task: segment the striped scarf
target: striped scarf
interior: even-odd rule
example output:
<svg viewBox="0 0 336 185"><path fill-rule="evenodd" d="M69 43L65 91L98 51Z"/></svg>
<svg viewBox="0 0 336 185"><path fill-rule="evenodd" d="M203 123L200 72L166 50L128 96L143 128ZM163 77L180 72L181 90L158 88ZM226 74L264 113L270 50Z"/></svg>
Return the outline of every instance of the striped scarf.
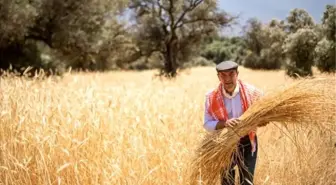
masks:
<svg viewBox="0 0 336 185"><path fill-rule="evenodd" d="M217 120L221 121L225 121L229 119L227 111L225 107L224 100L223 91L223 85L224 84L220 83L217 89L216 89L208 96L210 105L208 108L209 113ZM241 80L238 80L239 89L243 112L244 112L251 106L253 102L257 101L260 98L262 94L259 90L252 86L242 82ZM256 134L256 130L253 130L249 132L249 137L251 144L253 153L256 149L256 143L255 138Z"/></svg>

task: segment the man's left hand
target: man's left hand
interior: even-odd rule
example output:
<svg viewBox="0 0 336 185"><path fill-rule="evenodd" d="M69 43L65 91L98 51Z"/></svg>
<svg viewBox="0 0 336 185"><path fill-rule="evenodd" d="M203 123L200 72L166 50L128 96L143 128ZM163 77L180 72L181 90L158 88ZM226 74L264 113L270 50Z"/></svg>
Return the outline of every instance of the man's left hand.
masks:
<svg viewBox="0 0 336 185"><path fill-rule="evenodd" d="M238 118L234 118L227 120L225 124L226 127L231 127L232 128L236 125L237 125L242 121Z"/></svg>

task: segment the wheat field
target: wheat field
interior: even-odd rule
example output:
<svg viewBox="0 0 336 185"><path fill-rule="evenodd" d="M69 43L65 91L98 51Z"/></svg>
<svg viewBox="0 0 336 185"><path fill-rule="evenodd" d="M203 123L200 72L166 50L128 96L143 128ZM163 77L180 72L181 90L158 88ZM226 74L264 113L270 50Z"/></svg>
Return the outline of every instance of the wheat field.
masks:
<svg viewBox="0 0 336 185"><path fill-rule="evenodd" d="M188 184L189 163L196 149L206 132L203 128L204 97L206 92L217 86L218 80L212 67L201 67L182 72L178 78L172 81L162 80L153 77L154 71L136 72L82 73L66 74L63 78L27 79L10 76L1 78L0 139L0 184L36 185L85 184L123 185L176 184L180 185ZM258 130L259 152L255 177L255 185L309 185L336 184L336 173L335 168L336 156L334 127L327 129L311 127L300 127L284 128L279 125L271 125ZM247 82L251 83L266 92L294 81L286 77L284 71L257 71L241 68L239 77Z"/></svg>

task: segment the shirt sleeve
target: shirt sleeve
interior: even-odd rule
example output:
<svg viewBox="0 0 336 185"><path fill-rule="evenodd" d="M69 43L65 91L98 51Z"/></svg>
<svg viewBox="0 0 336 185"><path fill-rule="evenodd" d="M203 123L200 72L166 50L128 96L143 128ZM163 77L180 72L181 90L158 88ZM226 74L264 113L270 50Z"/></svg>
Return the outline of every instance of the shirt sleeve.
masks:
<svg viewBox="0 0 336 185"><path fill-rule="evenodd" d="M214 119L208 111L209 104L207 96L206 96L205 100L204 119L204 123L203 127L209 132L212 132L216 130L216 127L218 120Z"/></svg>

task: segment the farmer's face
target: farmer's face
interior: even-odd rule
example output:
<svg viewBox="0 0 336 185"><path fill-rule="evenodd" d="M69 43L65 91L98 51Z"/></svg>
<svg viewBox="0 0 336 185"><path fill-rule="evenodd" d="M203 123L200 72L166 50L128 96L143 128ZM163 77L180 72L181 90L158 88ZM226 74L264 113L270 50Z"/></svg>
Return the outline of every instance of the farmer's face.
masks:
<svg viewBox="0 0 336 185"><path fill-rule="evenodd" d="M218 73L218 77L220 81L221 81L224 86L224 88L227 92L232 93L234 90L236 86L237 82L238 75L238 71L235 69L227 71L219 72Z"/></svg>

